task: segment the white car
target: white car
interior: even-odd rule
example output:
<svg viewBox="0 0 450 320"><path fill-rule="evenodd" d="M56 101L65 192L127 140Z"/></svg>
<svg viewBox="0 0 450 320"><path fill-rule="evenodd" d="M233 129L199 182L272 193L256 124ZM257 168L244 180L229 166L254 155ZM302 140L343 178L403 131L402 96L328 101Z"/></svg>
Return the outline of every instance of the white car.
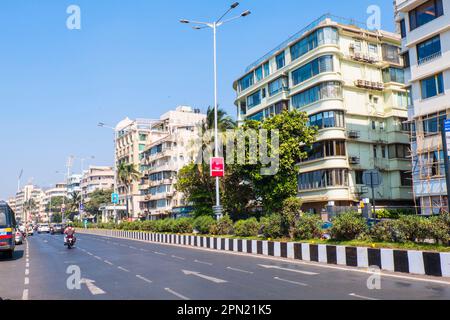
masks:
<svg viewBox="0 0 450 320"><path fill-rule="evenodd" d="M50 233L50 228L49 224L40 224L38 228L38 234L43 233Z"/></svg>
<svg viewBox="0 0 450 320"><path fill-rule="evenodd" d="M29 226L27 229L27 234L33 236L34 235L34 231L32 226Z"/></svg>

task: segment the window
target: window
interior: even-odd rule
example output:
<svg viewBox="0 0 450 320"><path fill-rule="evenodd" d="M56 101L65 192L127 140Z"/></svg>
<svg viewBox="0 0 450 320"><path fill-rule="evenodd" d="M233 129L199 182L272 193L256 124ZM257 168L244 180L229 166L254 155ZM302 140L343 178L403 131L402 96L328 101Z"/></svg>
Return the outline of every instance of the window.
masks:
<svg viewBox="0 0 450 320"><path fill-rule="evenodd" d="M373 157L376 158L377 158L377 145L374 145L373 148Z"/></svg>
<svg viewBox="0 0 450 320"><path fill-rule="evenodd" d="M285 53L283 50L283 52L276 56L276 60L277 68L278 70L284 67L285 65Z"/></svg>
<svg viewBox="0 0 450 320"><path fill-rule="evenodd" d="M139 140L142 141L146 141L147 139L147 135L145 134L139 134Z"/></svg>
<svg viewBox="0 0 450 320"><path fill-rule="evenodd" d="M314 32L308 36L304 37L298 42L290 47L291 59L292 61L296 60L310 51L314 49L318 46L325 44L338 44L339 37L337 29L330 27L324 27L326 28L319 29Z"/></svg>
<svg viewBox="0 0 450 320"><path fill-rule="evenodd" d="M328 55L324 56L318 58L307 64L297 69L292 72L292 77L293 85L296 85L309 79L321 73L326 72L333 72L333 56Z"/></svg>
<svg viewBox="0 0 450 320"><path fill-rule="evenodd" d="M374 121L372 121L372 130L376 130L376 122Z"/></svg>
<svg viewBox="0 0 450 320"><path fill-rule="evenodd" d="M402 55L403 62L404 66L404 68L408 68L412 65L410 65L410 60L409 51L408 51L403 54Z"/></svg>
<svg viewBox="0 0 450 320"><path fill-rule="evenodd" d="M443 77L442 73L441 73L434 76L428 78L421 81L422 99L425 99L433 97L444 93L444 88Z"/></svg>
<svg viewBox="0 0 450 320"><path fill-rule="evenodd" d="M269 86L269 96L272 96L280 92L286 87L287 87L287 79L282 77L279 78L269 83L268 88Z"/></svg>
<svg viewBox="0 0 450 320"><path fill-rule="evenodd" d="M299 190L306 190L323 188L332 187L337 187L339 186L348 187L348 169L331 169L329 170L321 170L300 174L298 177L298 186Z"/></svg>
<svg viewBox="0 0 450 320"><path fill-rule="evenodd" d="M400 171L400 182L401 186L412 186L412 177L411 173L410 173L406 171Z"/></svg>
<svg viewBox="0 0 450 320"><path fill-rule="evenodd" d="M438 35L421 43L417 44L417 49L418 63L421 64L432 59L432 58L440 55L441 53L441 45L440 36Z"/></svg>
<svg viewBox="0 0 450 320"><path fill-rule="evenodd" d="M398 64L400 63L400 56L399 51L400 53L400 48L396 46L387 44L382 44L382 52L383 60L386 61Z"/></svg>
<svg viewBox="0 0 450 320"><path fill-rule="evenodd" d="M434 114L428 115L423 118L423 130L425 135L430 134L434 134L440 132L444 122L447 118L445 111L443 111L438 114Z"/></svg>
<svg viewBox="0 0 450 320"><path fill-rule="evenodd" d="M264 77L268 77L270 74L270 67L269 62L265 62L267 63L264 63L263 67L264 71Z"/></svg>
<svg viewBox="0 0 450 320"><path fill-rule="evenodd" d="M365 184L363 182L363 172L365 171L359 170L355 170L355 184L357 185L361 185Z"/></svg>
<svg viewBox="0 0 450 320"><path fill-rule="evenodd" d="M281 113L288 108L285 102L279 102L269 107L268 107L261 111L255 114L248 117L249 120L252 120L261 121L265 119Z"/></svg>
<svg viewBox="0 0 450 320"><path fill-rule="evenodd" d="M342 111L328 111L319 113L310 116L308 125L317 127L320 131L320 129L337 127L338 128L343 128L345 127L344 118L344 112Z"/></svg>
<svg viewBox="0 0 450 320"><path fill-rule="evenodd" d="M389 159L393 159L397 158L402 159L407 159L409 154L409 145L403 144L393 144L389 145Z"/></svg>
<svg viewBox="0 0 450 320"><path fill-rule="evenodd" d="M378 46L375 44L370 43L368 44L369 54L371 54L373 56L378 54Z"/></svg>
<svg viewBox="0 0 450 320"><path fill-rule="evenodd" d="M292 106L295 108L300 108L304 106L321 100L328 99L340 99L342 96L341 83L336 81L328 81L315 86L297 94L292 97Z"/></svg>
<svg viewBox="0 0 450 320"><path fill-rule="evenodd" d="M406 33L406 24L404 19L403 18L400 22L400 31L402 39L406 38L407 34Z"/></svg>
<svg viewBox="0 0 450 320"><path fill-rule="evenodd" d="M385 83L390 82L405 83L404 70L399 68L390 67L390 68L383 69L383 80Z"/></svg>
<svg viewBox="0 0 450 320"><path fill-rule="evenodd" d="M355 40L354 43L354 50L358 52L362 51L362 42L359 40Z"/></svg>
<svg viewBox="0 0 450 320"><path fill-rule="evenodd" d="M139 144L139 151L141 152L145 150L145 144Z"/></svg>
<svg viewBox="0 0 450 320"><path fill-rule="evenodd" d="M442 0L430 0L425 3L417 7L409 12L409 16L410 28L411 31L439 17L443 15L443 7Z"/></svg>
<svg viewBox="0 0 450 320"><path fill-rule="evenodd" d="M254 84L254 74L253 72L243 77L240 81L239 79L239 83L240 91L244 91L245 90Z"/></svg>
<svg viewBox="0 0 450 320"><path fill-rule="evenodd" d="M255 70L256 83L257 82L258 82L262 80L263 78L263 70L261 65L260 67Z"/></svg>
<svg viewBox="0 0 450 320"><path fill-rule="evenodd" d="M387 158L386 149L386 147L384 146L381 147L381 152L382 158Z"/></svg>
<svg viewBox="0 0 450 320"><path fill-rule="evenodd" d="M327 157L346 156L346 148L344 140L330 140L328 141L322 141L314 143L311 147L303 149L307 152L307 158L303 159L302 162L305 162L320 159Z"/></svg>
<svg viewBox="0 0 450 320"><path fill-rule="evenodd" d="M260 90L256 92L248 97L247 96L247 101L248 109L250 109L260 104L261 102L261 92Z"/></svg>

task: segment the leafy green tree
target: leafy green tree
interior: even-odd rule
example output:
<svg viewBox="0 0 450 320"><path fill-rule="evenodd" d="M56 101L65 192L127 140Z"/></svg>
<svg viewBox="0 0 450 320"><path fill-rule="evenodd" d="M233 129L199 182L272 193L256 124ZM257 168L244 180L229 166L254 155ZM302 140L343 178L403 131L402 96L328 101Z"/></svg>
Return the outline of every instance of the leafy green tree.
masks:
<svg viewBox="0 0 450 320"><path fill-rule="evenodd" d="M302 159L307 158L307 153L304 148L312 145L316 138L317 132L317 128L308 126L308 117L306 113L296 110L284 112L267 119L262 122L251 120L245 122L242 129L253 129L255 130L264 129L269 131L274 130L278 130L279 134L279 167L278 172L274 175L264 175L261 173L262 163L239 165L237 170L243 179L249 181L254 189L257 199L260 199L265 213L279 212L282 209L284 200L297 195L298 191L298 185L297 181L298 171L298 165ZM268 139L268 146L271 146L271 135ZM248 140L246 142L248 151Z"/></svg>
<svg viewBox="0 0 450 320"><path fill-rule="evenodd" d="M126 201L127 215L129 218L129 199L131 191L131 186L133 182L138 180L141 178L141 174L137 168L136 170L136 165L134 164L129 164L125 162L121 162L118 167L117 170L117 174L119 182L123 184L125 186L126 192Z"/></svg>
<svg viewBox="0 0 450 320"><path fill-rule="evenodd" d="M111 195L114 191L112 189L109 189L105 190L96 190L89 195L89 199L86 204L84 209L92 215L97 216L99 215L99 209L102 204L106 204L111 202Z"/></svg>
<svg viewBox="0 0 450 320"><path fill-rule="evenodd" d="M79 212L80 205L82 201L81 194L81 193L77 191L73 191L69 196L68 209L70 213L75 213L75 214Z"/></svg>

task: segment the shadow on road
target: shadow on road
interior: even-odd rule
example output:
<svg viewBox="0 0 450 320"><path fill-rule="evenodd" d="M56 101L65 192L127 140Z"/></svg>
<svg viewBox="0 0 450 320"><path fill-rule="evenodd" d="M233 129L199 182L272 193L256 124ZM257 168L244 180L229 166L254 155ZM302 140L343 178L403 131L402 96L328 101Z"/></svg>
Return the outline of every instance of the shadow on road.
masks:
<svg viewBox="0 0 450 320"><path fill-rule="evenodd" d="M5 261L13 261L18 260L22 258L23 258L24 254L24 249L17 249L17 246L16 249L14 252L13 258L11 259L10 259L6 257L6 253L0 253L0 262Z"/></svg>

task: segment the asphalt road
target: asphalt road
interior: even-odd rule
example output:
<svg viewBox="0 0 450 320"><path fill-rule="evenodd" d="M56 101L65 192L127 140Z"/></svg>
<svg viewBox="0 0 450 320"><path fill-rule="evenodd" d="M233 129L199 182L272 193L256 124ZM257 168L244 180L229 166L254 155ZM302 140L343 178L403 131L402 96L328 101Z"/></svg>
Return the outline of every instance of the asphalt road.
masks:
<svg viewBox="0 0 450 320"><path fill-rule="evenodd" d="M210 251L169 245L151 244L136 241L79 234L77 245L72 251L63 246L63 235L36 234L23 245L17 247L13 261L0 257L0 298L6 299L55 300L214 300L271 300L330 299L335 300L450 299L450 279L389 274L381 276L380 289L368 290L367 282L370 275L351 268L297 262Z"/></svg>

